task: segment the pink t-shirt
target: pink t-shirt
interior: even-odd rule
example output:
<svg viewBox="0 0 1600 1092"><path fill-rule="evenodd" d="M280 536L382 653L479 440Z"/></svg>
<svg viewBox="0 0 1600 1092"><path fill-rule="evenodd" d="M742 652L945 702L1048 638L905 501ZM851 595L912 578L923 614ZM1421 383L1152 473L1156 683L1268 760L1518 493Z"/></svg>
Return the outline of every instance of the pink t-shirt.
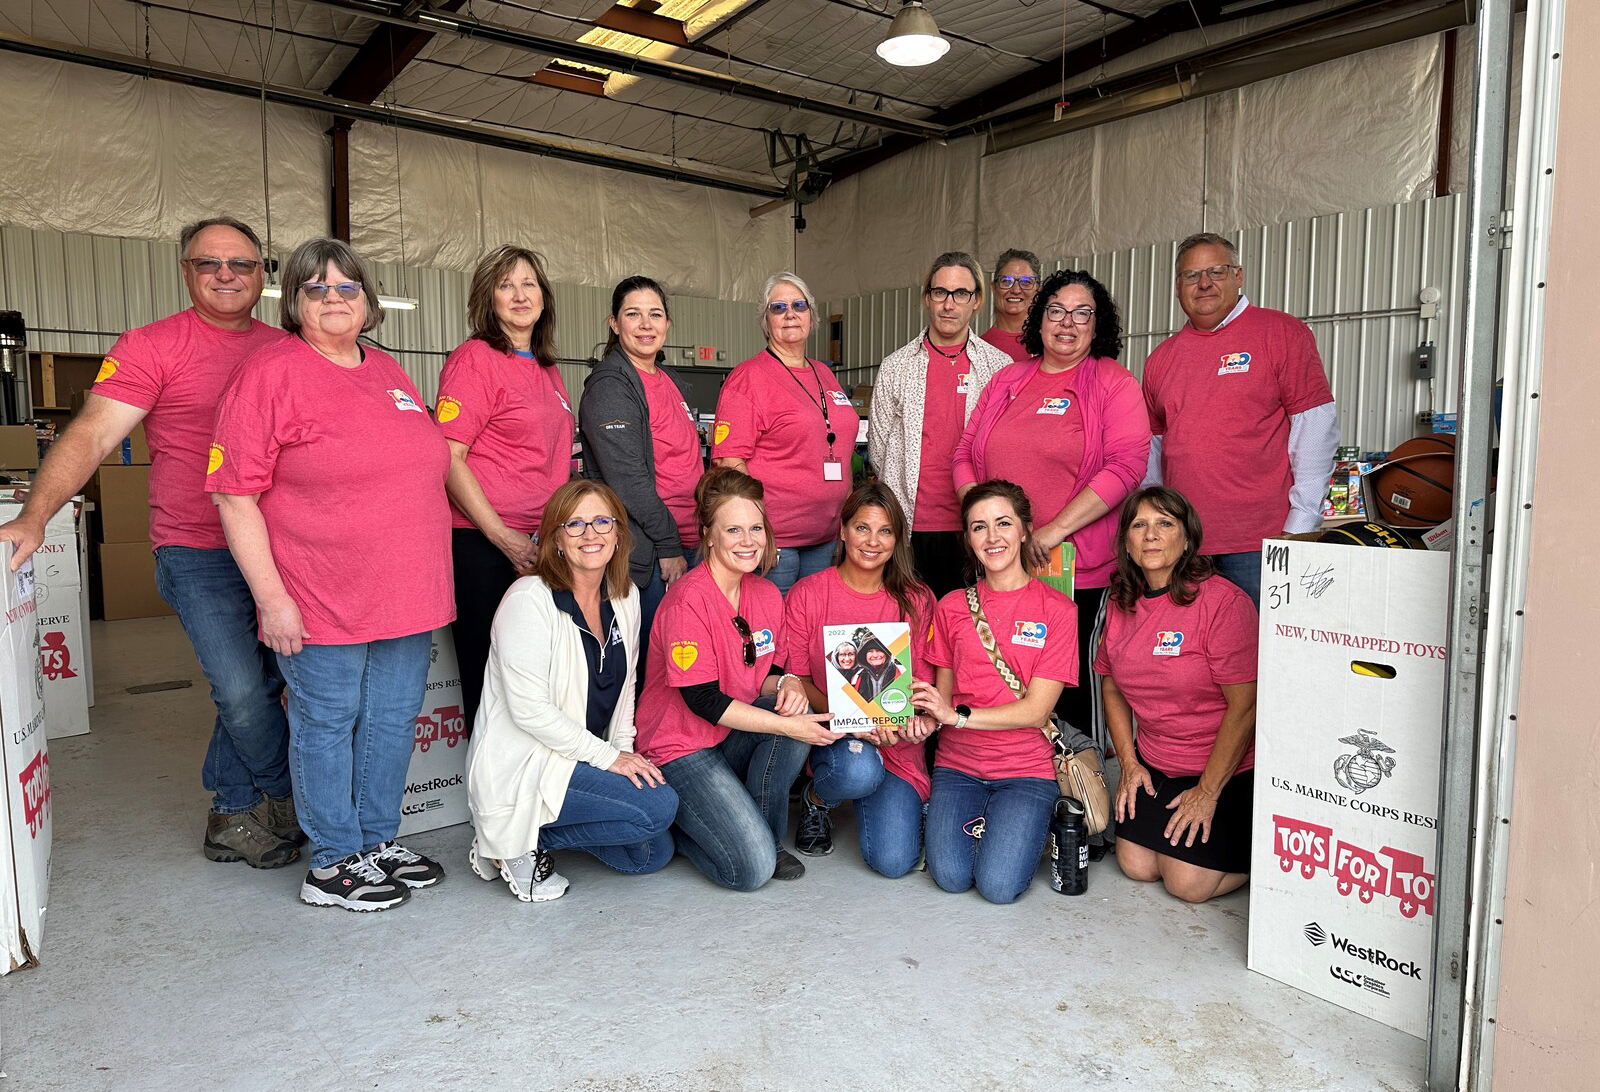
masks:
<svg viewBox="0 0 1600 1092"><path fill-rule="evenodd" d="M704 470L699 437L692 414L680 390L669 375L659 370L654 374L638 372L646 393L655 463L657 492L676 522L682 544L686 553L696 547L699 541L695 512L694 490Z"/></svg>
<svg viewBox="0 0 1600 1092"><path fill-rule="evenodd" d="M236 373L221 396L205 487L211 493L258 495L278 573L301 612L309 644L356 644L426 632L454 619L449 508L444 487L450 456L444 438L426 412L414 383L390 356L369 346L356 369L337 365L297 338L287 338L255 354Z"/></svg>
<svg viewBox="0 0 1600 1092"><path fill-rule="evenodd" d="M773 663L783 664L786 654L783 598L774 584L750 573L741 578L740 610L736 611L713 579L709 565L701 564L670 585L655 616L647 657L646 683L638 705L636 749L659 766L690 753L719 745L731 730L696 716L684 702L678 688L712 682L735 701L754 703ZM747 621L756 645L755 664L744 664L744 642L733 622L736 612Z"/></svg>
<svg viewBox="0 0 1600 1092"><path fill-rule="evenodd" d="M991 477L1009 480L1023 487L1031 503L1035 527L1052 521L1078 491L1078 472L1083 463L1084 425L1075 384L1077 368L1054 374L1040 370L1026 383L1003 412L987 443L986 468Z"/></svg>
<svg viewBox="0 0 1600 1092"><path fill-rule="evenodd" d="M785 625L789 638L787 670L797 675L808 675L819 690L826 692L826 657L828 653L823 637L823 626L911 620L905 618L893 596L885 589L866 596L845 587L837 568L832 567L799 580L791 589L785 601ZM901 740L881 751L886 769L911 785L925 801L929 796L929 779L925 758L925 743ZM927 656L936 605L932 594L924 588L915 598L917 617L911 632L912 678L933 682L933 672Z"/></svg>
<svg viewBox="0 0 1600 1092"><path fill-rule="evenodd" d="M1092 667L1098 675L1110 675L1137 717L1137 746L1144 760L1165 774L1196 777L1204 771L1228 705L1220 687L1257 680L1258 613L1248 596L1228 581L1215 576L1200 583L1195 600L1184 608L1174 604L1168 595L1139 599L1131 615L1108 602L1103 638ZM1242 771L1253 767L1253 743L1237 768Z"/></svg>
<svg viewBox="0 0 1600 1092"><path fill-rule="evenodd" d="M711 456L745 459L748 472L765 485L765 504L777 546L791 548L815 545L831 540L837 533L838 514L852 487L851 463L860 420L847 394L825 364L812 360L808 369L790 369L767 350L735 367L724 383L719 397ZM838 480L826 481L824 465L830 458L839 464ZM836 435L831 451L826 437L830 430Z"/></svg>
<svg viewBox="0 0 1600 1092"><path fill-rule="evenodd" d="M1015 334L1004 331L995 326L992 327L981 335L982 340L994 347L1008 354L1014 362L1026 361L1031 356L1023 346L1023 336L1020 332Z"/></svg>
<svg viewBox="0 0 1600 1092"><path fill-rule="evenodd" d="M960 528L960 512L953 479L954 450L964 430L966 398L972 381L970 361L964 346L952 360L925 341L928 363L925 387L917 489L912 529L919 531L952 531Z"/></svg>
<svg viewBox="0 0 1600 1092"><path fill-rule="evenodd" d="M203 549L227 549L217 509L206 493L206 467L219 396L238 363L264 346L288 337L282 330L254 321L246 332L225 331L206 322L191 308L159 321L124 333L106 356L92 390L95 394L148 411L143 424L152 459L149 482L150 534L153 547L174 545Z"/></svg>
<svg viewBox="0 0 1600 1092"><path fill-rule="evenodd" d="M571 477L572 444L575 422L567 393L557 367L496 350L479 338L472 338L452 352L441 373L434 415L445 438L468 445L467 463L496 513L509 528L527 533L536 532L542 509L554 492ZM452 504L451 519L453 527L472 528L473 522Z"/></svg>
<svg viewBox="0 0 1600 1092"><path fill-rule="evenodd" d="M1073 600L1035 579L1013 592L995 592L979 581L980 604L994 634L998 651L1025 687L1036 677L1075 685L1078 680L1077 622ZM941 727L935 765L987 780L1016 777L1054 778L1052 749L1040 726L996 731ZM964 588L945 595L938 603L929 660L934 666L951 668L955 677L951 704L985 708L1007 704L1016 700L984 650L966 602Z"/></svg>
<svg viewBox="0 0 1600 1092"><path fill-rule="evenodd" d="M1162 438L1163 482L1185 494L1201 516L1205 554L1259 551L1262 539L1283 533L1293 476L1288 454L1289 417L1334 400L1311 331L1304 323L1282 312L1249 305L1237 318L1209 334L1186 325L1152 352L1144 371L1143 388L1153 434Z"/></svg>

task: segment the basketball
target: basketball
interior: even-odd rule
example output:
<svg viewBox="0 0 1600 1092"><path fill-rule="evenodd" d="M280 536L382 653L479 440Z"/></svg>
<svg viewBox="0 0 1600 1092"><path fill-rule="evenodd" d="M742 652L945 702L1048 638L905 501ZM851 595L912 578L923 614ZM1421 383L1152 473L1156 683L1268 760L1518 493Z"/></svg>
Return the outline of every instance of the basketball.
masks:
<svg viewBox="0 0 1600 1092"><path fill-rule="evenodd" d="M1393 450L1387 462L1372 472L1372 486L1377 518L1396 527L1432 527L1450 518L1454 478L1455 436L1451 434L1435 434L1408 440Z"/></svg>
<svg viewBox="0 0 1600 1092"><path fill-rule="evenodd" d="M1342 524L1324 531L1316 541L1321 542L1395 549L1413 549L1422 548L1411 539L1394 529L1375 522Z"/></svg>

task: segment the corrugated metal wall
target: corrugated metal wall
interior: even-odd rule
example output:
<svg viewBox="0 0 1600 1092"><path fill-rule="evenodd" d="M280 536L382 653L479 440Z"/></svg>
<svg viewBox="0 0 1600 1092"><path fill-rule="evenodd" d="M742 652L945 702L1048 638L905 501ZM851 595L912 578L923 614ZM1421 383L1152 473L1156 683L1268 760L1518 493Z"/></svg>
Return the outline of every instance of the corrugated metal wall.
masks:
<svg viewBox="0 0 1600 1092"><path fill-rule="evenodd" d="M1245 270L1247 293L1254 303L1290 312L1308 322L1314 333L1339 406L1344 443L1382 451L1415 434L1420 412L1454 412L1464 284L1465 205L1457 195L1435 199L1256 228L1234 234ZM1122 360L1137 376L1150 352L1185 321L1172 290L1176 242L1046 262L1056 268L1085 268L1106 284L1122 311L1126 343ZM845 317L840 377L850 384L871 382L881 358L915 337L926 323L917 289L896 289L847 300L831 309ZM1435 380L1415 379L1415 349L1427 339L1436 342ZM1438 318L1422 320L1418 295L1425 286L1439 289ZM987 306L977 328L988 326Z"/></svg>
<svg viewBox="0 0 1600 1092"><path fill-rule="evenodd" d="M0 227L0 309L21 311L29 329L29 349L62 352L104 353L123 330L155 321L189 305L178 268L177 244ZM371 338L393 353L431 403L446 354L468 336L465 315L470 276L452 271L373 263L383 294L419 299L417 311L390 310ZM762 348L756 305L683 296L669 300L673 313L668 364L695 368L694 346L713 346L720 356L709 367L730 368ZM610 289L556 284L562 377L574 399L580 394L587 369L582 363L607 338ZM278 302L265 298L255 312L260 320L276 324Z"/></svg>

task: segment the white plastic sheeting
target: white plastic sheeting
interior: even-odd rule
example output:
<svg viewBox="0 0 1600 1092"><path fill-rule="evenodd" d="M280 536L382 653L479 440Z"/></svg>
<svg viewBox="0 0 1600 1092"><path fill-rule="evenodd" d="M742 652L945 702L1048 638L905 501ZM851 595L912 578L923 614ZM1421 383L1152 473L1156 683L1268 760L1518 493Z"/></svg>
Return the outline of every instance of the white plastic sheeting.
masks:
<svg viewBox="0 0 1600 1092"><path fill-rule="evenodd" d="M96 235L173 240L186 222L229 213L264 231L260 106L243 98L8 53L0 63L0 178L0 223ZM280 252L327 229L327 159L322 132L327 120L304 111L268 106L273 239Z"/></svg>
<svg viewBox="0 0 1600 1092"><path fill-rule="evenodd" d="M662 282L669 292L734 300L756 300L768 275L791 266L793 258L789 221L781 215L751 218L752 197L358 123L351 133L352 241L363 252L383 260L469 272L484 252L508 240L532 246L546 256L552 278L569 283L608 287L625 276L644 273Z"/></svg>

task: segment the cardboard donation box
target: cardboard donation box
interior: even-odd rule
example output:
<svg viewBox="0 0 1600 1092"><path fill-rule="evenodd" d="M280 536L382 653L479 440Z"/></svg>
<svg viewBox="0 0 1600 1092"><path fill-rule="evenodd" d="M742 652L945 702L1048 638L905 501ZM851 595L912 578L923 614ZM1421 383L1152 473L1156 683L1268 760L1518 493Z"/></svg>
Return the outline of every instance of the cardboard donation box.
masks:
<svg viewBox="0 0 1600 1092"><path fill-rule="evenodd" d="M1258 972L1422 1038L1428 1027L1438 796L1447 668L1445 638L1450 560L1445 554L1293 541L1264 543L1263 558L1248 967Z"/></svg>
<svg viewBox="0 0 1600 1092"><path fill-rule="evenodd" d="M88 710L92 704L92 664L85 620L87 612L81 560L83 547L77 532L83 506L76 501L63 506L47 523L44 541L33 556L37 623L39 628L41 669L44 683L45 726L48 739L85 734L90 730ZM16 518L27 495L27 490L7 490L0 494L0 523Z"/></svg>
<svg viewBox="0 0 1600 1092"><path fill-rule="evenodd" d="M0 941L4 946L0 975L38 964L48 893L51 844L50 778L44 727L43 679L40 668L40 638L35 619L34 568L31 558L16 574L8 571L13 549L10 543L0 543L0 733L4 736L0 751L0 774L3 778L4 817L0 824Z"/></svg>
<svg viewBox="0 0 1600 1092"><path fill-rule="evenodd" d="M464 775L469 729L461 705L460 677L450 628L444 627L431 633L430 666L422 707L416 720L412 754L408 770L399 832L401 836L460 824L470 820Z"/></svg>

